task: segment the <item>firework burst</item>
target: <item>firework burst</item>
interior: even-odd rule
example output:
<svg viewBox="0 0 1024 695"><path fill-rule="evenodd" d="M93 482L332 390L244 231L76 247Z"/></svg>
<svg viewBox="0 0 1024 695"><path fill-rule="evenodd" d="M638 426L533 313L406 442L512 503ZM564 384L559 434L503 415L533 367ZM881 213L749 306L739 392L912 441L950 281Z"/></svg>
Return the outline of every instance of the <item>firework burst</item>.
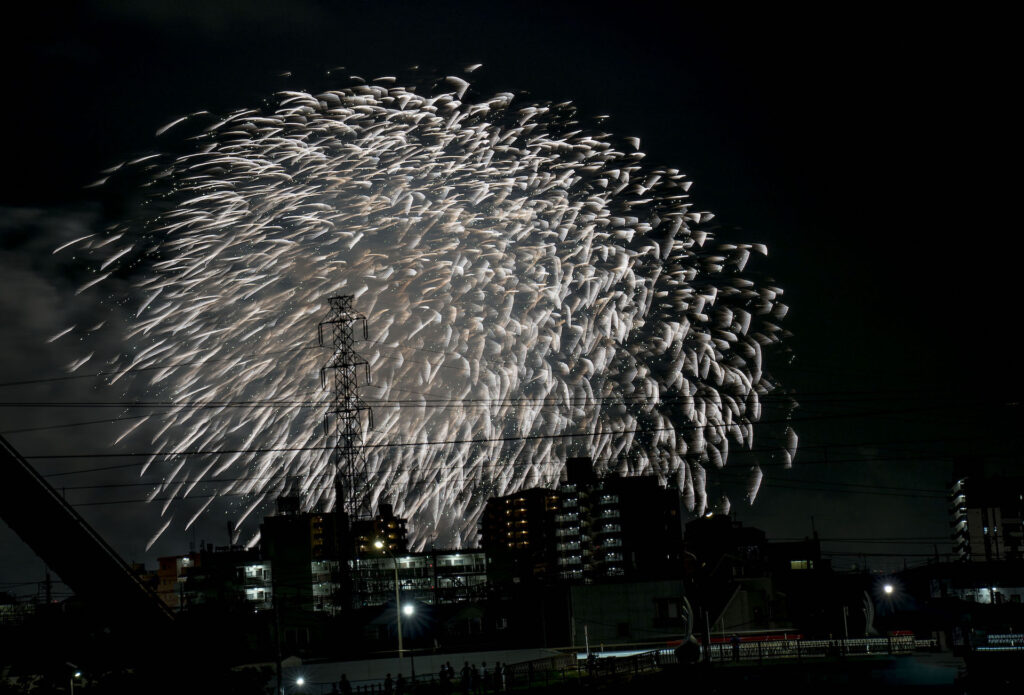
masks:
<svg viewBox="0 0 1024 695"><path fill-rule="evenodd" d="M766 396L778 388L763 365L764 351L784 338L781 290L745 270L751 255L767 253L763 245L715 242L705 227L711 215L692 208L687 178L676 169L644 167L638 142L580 126L572 104L520 103L509 93L473 98L468 82L451 76L426 96L387 77L324 93L281 92L266 105L216 118L203 112L180 119L157 132L178 142L178 153L147 156L112 173L143 181L143 214L65 246L90 260L96 276L78 290L101 293L108 277L130 275L132 315L111 383L145 374L147 392L174 406L154 418L153 447L161 453L146 464L162 478L151 497L162 500L165 523L193 524L214 498L187 503L203 483L240 502L237 525L287 489L301 490L306 508L333 504L333 468L320 423L331 399L317 375L328 354L311 348L330 295L353 295L370 328L370 340L356 346L372 368L373 385L362 394L375 408L375 428L366 434L369 508L384 500L408 518L418 542L472 543L485 498L556 480L567 455L590 454L602 469L657 476L677 483L695 513L724 502L708 502L707 475L726 464L731 447L750 449ZM752 501L763 476L755 466L747 494ZM788 463L796 449L790 430L782 454ZM84 354L72 367L87 370L91 360ZM184 456L199 449L237 452Z"/></svg>

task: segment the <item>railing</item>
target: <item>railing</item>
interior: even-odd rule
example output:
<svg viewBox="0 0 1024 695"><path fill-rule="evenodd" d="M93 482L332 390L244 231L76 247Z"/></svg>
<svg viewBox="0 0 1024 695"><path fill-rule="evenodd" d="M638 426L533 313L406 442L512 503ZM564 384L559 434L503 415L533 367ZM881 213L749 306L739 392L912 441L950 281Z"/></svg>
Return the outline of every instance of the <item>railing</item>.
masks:
<svg viewBox="0 0 1024 695"><path fill-rule="evenodd" d="M622 657L608 657L580 660L579 665L587 675L605 681L616 676L625 676L662 668L671 663L675 663L674 652L672 660L667 662L661 658L661 650L653 650Z"/></svg>
<svg viewBox="0 0 1024 695"><path fill-rule="evenodd" d="M467 686L471 692L523 691L575 681L580 687L599 686L604 689L611 683L626 681L637 674L672 667L678 663L674 649L656 649L625 656L578 659L575 652L521 663L504 665L503 673L496 675L491 664L482 683L478 677L477 664L471 664L475 674L470 675ZM704 657L714 663L768 659L818 659L830 656L851 656L881 654L905 654L936 647L936 640L917 640L911 634L888 637L840 640L758 639L739 643L738 657L729 642L713 642ZM422 695L462 693L464 688L461 669L457 668L453 678L445 682L435 672L404 679L405 693ZM368 695L385 693L383 681L352 681L353 692ZM334 683L309 683L310 692L330 692Z"/></svg>
<svg viewBox="0 0 1024 695"><path fill-rule="evenodd" d="M713 662L745 661L769 659L815 659L827 657L911 654L916 651L934 650L938 646L935 639L920 640L911 635L895 635L890 637L829 640L781 639L744 641L735 646L727 642L713 642L704 652L704 658ZM658 658L662 664L676 663L675 651L667 649L658 651Z"/></svg>
<svg viewBox="0 0 1024 695"><path fill-rule="evenodd" d="M974 648L979 651L1024 651L1024 634L987 634L983 639L979 639Z"/></svg>
<svg viewBox="0 0 1024 695"><path fill-rule="evenodd" d="M553 680L557 674L560 674L567 670L576 670L576 657L571 654L559 654L561 655L506 666L505 673L508 687L536 682Z"/></svg>
<svg viewBox="0 0 1024 695"><path fill-rule="evenodd" d="M471 664L472 673L467 676L467 684L463 687L463 675L457 667L453 678L444 682L437 673L420 674L415 679L403 678L404 693L422 695L450 695L466 691L477 693L492 693L515 690L522 691L564 682L578 674L579 665L574 654L560 654L556 656L514 664L505 664L501 674L496 674L491 663L480 681L477 664ZM387 692L398 693L397 681L393 681L391 691L386 690L383 682L379 680L367 681L350 681L354 693L370 695L381 695ZM335 683L307 683L308 693L332 693Z"/></svg>

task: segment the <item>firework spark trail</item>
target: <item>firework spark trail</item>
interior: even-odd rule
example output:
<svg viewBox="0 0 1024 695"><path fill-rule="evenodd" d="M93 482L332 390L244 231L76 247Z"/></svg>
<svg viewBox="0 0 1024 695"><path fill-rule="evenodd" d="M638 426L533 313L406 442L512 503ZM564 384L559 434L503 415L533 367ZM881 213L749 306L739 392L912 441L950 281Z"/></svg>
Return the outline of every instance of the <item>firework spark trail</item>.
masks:
<svg viewBox="0 0 1024 695"><path fill-rule="evenodd" d="M145 176L149 215L65 246L92 259L96 275L81 291L123 268L144 267L137 305L112 382L141 367L198 360L148 373L147 390L175 403L152 440L162 450L323 445L320 423L331 394L318 388L317 372L328 356L308 349L331 295L350 294L368 319L372 340L359 346L373 373L375 396L406 401L406 407L379 410L367 444L459 440L461 444L368 448L369 504L388 497L423 542L438 536L454 544L472 543L485 497L556 480L567 453L586 453L622 472L655 474L679 483L689 506L700 514L708 507L707 470L725 466L731 446L750 449L764 396L777 387L762 365L763 350L783 338L781 289L756 282L744 269L750 255L767 253L760 244L714 244L698 225L712 216L691 208L686 177L674 168L643 168L639 142L617 149L610 135L579 127L572 104L517 104L509 92L474 101L460 77L429 97L384 78L323 94L281 92L271 107L236 111L193 136L187 153L144 158L123 167ZM333 469L326 452L296 451L195 459L168 456L154 498L185 497L199 479L232 473L221 492L250 495L240 508L246 517L298 478L308 508L333 501ZM188 407L197 401L298 401L293 405L253 410ZM472 406L431 408L436 399L475 400ZM210 115L204 112L169 125L172 133ZM753 501L761 480L758 468L746 495ZM793 434L784 453L790 462L796 446ZM290 349L294 352L261 357L255 352ZM578 438L522 437L582 433ZM301 407L312 398L324 407Z"/></svg>

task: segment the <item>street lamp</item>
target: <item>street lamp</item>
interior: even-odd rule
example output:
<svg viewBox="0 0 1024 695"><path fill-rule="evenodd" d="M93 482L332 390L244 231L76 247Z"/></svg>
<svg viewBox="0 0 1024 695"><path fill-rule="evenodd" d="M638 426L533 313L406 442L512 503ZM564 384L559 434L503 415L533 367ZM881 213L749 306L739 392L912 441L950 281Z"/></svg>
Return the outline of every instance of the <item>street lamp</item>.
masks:
<svg viewBox="0 0 1024 695"><path fill-rule="evenodd" d="M73 695L74 691L74 687L75 679L82 677L82 672L79 670L74 671L70 680L70 691L71 695Z"/></svg>
<svg viewBox="0 0 1024 695"><path fill-rule="evenodd" d="M392 557L393 562L395 587L396 615L396 619L398 638L398 658L401 660L403 656L403 639L402 632L401 615L404 610L401 606L400 599L400 584L397 558L382 540L379 539L373 542L376 549L382 550ZM412 605L406 607L410 609L408 614L411 614Z"/></svg>
<svg viewBox="0 0 1024 695"><path fill-rule="evenodd" d="M412 603L408 603L403 606L401 611L405 616L409 617L413 616L415 609L414 605ZM410 657L411 675L414 683L416 677L414 655L414 649L410 649L409 652Z"/></svg>

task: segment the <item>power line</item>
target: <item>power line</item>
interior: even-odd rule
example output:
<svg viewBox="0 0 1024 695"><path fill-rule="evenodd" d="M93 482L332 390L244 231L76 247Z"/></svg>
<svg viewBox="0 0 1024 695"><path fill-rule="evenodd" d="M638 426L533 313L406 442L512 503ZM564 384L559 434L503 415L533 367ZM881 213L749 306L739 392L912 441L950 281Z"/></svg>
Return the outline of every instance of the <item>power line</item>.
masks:
<svg viewBox="0 0 1024 695"><path fill-rule="evenodd" d="M161 484L178 484L191 485L195 484L220 485L239 483L280 480L286 476L283 472L273 474L214 479L200 478L186 478L169 481L160 481L116 483L97 483L85 485L61 485L60 490L111 489L133 487L155 487ZM763 479L761 485L793 484L797 486L822 484L833 486L878 490L880 495L894 490L907 495L938 494L945 500L947 490L937 489L889 486L875 486L866 484L808 480L802 479ZM458 464L441 464L433 466L418 466L414 468L399 468L388 473L398 473L448 470L457 468ZM49 478L82 473L82 471L51 474L43 476ZM639 477L657 477L652 474ZM848 490L853 493L859 490Z"/></svg>
<svg viewBox="0 0 1024 695"><path fill-rule="evenodd" d="M875 496L884 496L941 499L947 499L944 492L911 488L907 488L905 492L890 492L888 488L876 491L859 489L853 490L814 487L810 485L786 486L786 481L766 478L761 481L761 487L785 487L805 491L821 491L845 494L865 494ZM122 500L109 500L79 503L74 506L103 506L117 504L195 500L216 497L257 497L269 494L273 491L265 488L257 491L237 492L228 492L221 490L213 492L190 493L183 496L171 496ZM285 477L282 473L263 477L258 476L216 480L188 479L168 481L160 484L167 486L201 484L213 485L264 480L271 481L283 481ZM57 486L61 489L111 489L140 486L157 487L158 483L111 483L77 486ZM439 471L456 468L456 465L442 465L397 469L387 473L396 475L408 472ZM321 491L331 487L330 483L308 487L311 492ZM62 475L75 474L72 472L45 476L50 478ZM929 491L937 494L928 495Z"/></svg>
<svg viewBox="0 0 1024 695"><path fill-rule="evenodd" d="M875 552L830 552L822 551L822 556L855 558L858 557L895 557L904 558L915 557L934 558L936 553L897 553ZM952 554L947 552L945 555Z"/></svg>
<svg viewBox="0 0 1024 695"><path fill-rule="evenodd" d="M913 461L923 461L922 456L908 456L899 457L867 457L843 459L822 459L800 460L799 466L824 464L843 463ZM135 468L145 465L145 462L134 462L130 463L90 468L48 474L43 477L56 477L124 469ZM441 470L458 467L463 464L441 464L433 466L418 466L414 468L395 469L399 472L410 472L428 470ZM739 471L736 467L731 468L726 467L717 471L721 474ZM257 450L244 450L242 452L263 453ZM770 452L774 449L761 449L760 452ZM761 468L765 467L770 464L758 463ZM942 455L936 455L934 459L941 459ZM47 458L45 457L26 457L30 458ZM105 455L95 455L101 458ZM73 455L65 458L75 458ZM328 446L321 449L326 450Z"/></svg>
<svg viewBox="0 0 1024 695"><path fill-rule="evenodd" d="M489 443L504 441L527 441L541 439L575 438L610 435L643 434L686 431L687 427L662 427L598 432L594 431L574 433L541 434L472 439L459 439L436 441L372 443L364 444L363 448L382 448L460 444ZM301 447L277 447L234 449L218 449L121 453L117 452L109 453L52 454L30 455L24 458L35 459L99 458L190 456L247 453L269 453L324 450L326 446L305 446ZM839 419L853 419L887 414L930 411L936 408L919 408L860 412L802 417L789 417L778 420L761 420L755 424L795 424L809 421ZM705 425L689 425L695 427L725 430L738 423L722 423ZM771 449L777 451L779 447Z"/></svg>
<svg viewBox="0 0 1024 695"><path fill-rule="evenodd" d="M98 420L57 424L18 429L6 430L0 433L3 435L17 434L58 429L64 429L82 426L88 426L102 424L113 424L117 422L153 417L154 413L147 414L123 416Z"/></svg>
<svg viewBox="0 0 1024 695"><path fill-rule="evenodd" d="M317 346L311 345L237 356L170 363L118 370L112 370L90 373L72 374L54 377L47 377L16 381L0 382L0 387L21 386L55 382L76 380L123 374L129 374L203 364L260 357L299 351L316 349Z"/></svg>
<svg viewBox="0 0 1024 695"><path fill-rule="evenodd" d="M587 403L649 402L653 404L668 404L695 399L716 402L731 401L745 406L753 397L726 393L700 391L687 395L667 395L654 398L644 394L570 397L550 396L536 398L530 397L480 398L454 398L396 387L375 386L429 396L434 400L396 399L367 400L379 405L428 405L463 406L469 404L501 405L506 404L549 404L565 406L581 400ZM783 392L756 395L756 401L764 403L797 401L796 406L811 405L857 403L884 401L951 401L955 403L997 402L1008 407L1019 407L1019 403L1011 399L989 395L973 397L951 396L944 398L929 393L901 396L882 390L859 391ZM271 400L227 399L226 400L172 401L121 400L113 401L0 401L0 407L104 407L127 408L148 407L173 408L248 407L275 407L284 406L323 407L327 405L326 400L296 399Z"/></svg>
<svg viewBox="0 0 1024 695"><path fill-rule="evenodd" d="M876 543L927 543L932 544L939 542L950 540L950 537L946 536L937 537L929 536L887 537L878 536L874 537L850 538L838 538L822 537L820 536L816 538L821 542L853 542ZM769 542L783 542L806 541L811 539L807 537L795 538L791 537L785 538L776 538Z"/></svg>

